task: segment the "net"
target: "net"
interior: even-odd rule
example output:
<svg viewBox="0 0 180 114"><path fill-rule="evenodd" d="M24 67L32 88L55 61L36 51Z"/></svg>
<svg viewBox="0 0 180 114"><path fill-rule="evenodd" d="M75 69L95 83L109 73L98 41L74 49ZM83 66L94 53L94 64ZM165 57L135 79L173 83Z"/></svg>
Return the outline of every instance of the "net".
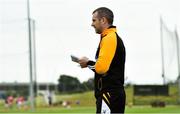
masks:
<svg viewBox="0 0 180 114"><path fill-rule="evenodd" d="M179 72L178 65L178 57L179 53L178 52L178 48L179 40L175 29L174 31L169 29L165 23L164 23L162 19L161 20L161 29L162 45L162 53L163 71L164 71L163 73L165 77L166 81L172 81L177 79L178 73Z"/></svg>

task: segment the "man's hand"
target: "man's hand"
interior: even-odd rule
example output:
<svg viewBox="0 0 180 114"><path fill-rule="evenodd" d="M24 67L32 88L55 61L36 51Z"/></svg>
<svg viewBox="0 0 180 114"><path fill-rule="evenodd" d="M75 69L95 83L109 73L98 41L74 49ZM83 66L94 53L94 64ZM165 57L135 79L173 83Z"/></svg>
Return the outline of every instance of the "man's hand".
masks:
<svg viewBox="0 0 180 114"><path fill-rule="evenodd" d="M80 58L78 63L80 64L81 68L86 68L87 66L87 64L89 60L87 57L84 57Z"/></svg>

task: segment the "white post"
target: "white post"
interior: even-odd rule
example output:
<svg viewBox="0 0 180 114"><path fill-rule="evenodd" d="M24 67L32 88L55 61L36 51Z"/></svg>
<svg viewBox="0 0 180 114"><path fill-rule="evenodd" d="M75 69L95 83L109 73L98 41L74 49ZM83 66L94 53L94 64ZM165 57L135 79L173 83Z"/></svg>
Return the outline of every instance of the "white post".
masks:
<svg viewBox="0 0 180 114"><path fill-rule="evenodd" d="M29 87L30 85L29 90L30 99L31 107L31 111L34 111L34 98L33 83L33 77L32 68L33 70L32 66L33 68L32 61L32 45L31 38L32 40L31 30L31 26L30 11L29 0L27 0L27 10L28 24L28 31L29 45L29 62L30 76L30 80Z"/></svg>
<svg viewBox="0 0 180 114"><path fill-rule="evenodd" d="M176 43L177 49L177 61L178 67L177 65L178 69L178 76L177 80L178 86L178 91L179 97L178 102L180 105L180 55L178 54L180 54L179 50L180 52L179 48L180 50L179 43L179 39L177 31L177 27L175 30L176 40L177 45Z"/></svg>
<svg viewBox="0 0 180 114"><path fill-rule="evenodd" d="M36 70L36 39L35 30L36 32L35 27L35 20L33 19L31 19L32 23L32 30L33 30L32 34L33 32L32 37L33 35L32 40L32 51L33 57L32 55L33 59L32 58L33 62L32 60L33 65L33 69L34 83L34 87L35 85L34 89L36 90L35 93L35 97L37 97L38 91L37 75ZM35 101L35 106L36 104L36 99Z"/></svg>
<svg viewBox="0 0 180 114"><path fill-rule="evenodd" d="M165 78L164 65L164 52L163 39L163 33L162 29L163 23L161 15L160 17L160 30L161 44L161 48L162 62L162 73L163 83L165 86L166 81L165 83Z"/></svg>

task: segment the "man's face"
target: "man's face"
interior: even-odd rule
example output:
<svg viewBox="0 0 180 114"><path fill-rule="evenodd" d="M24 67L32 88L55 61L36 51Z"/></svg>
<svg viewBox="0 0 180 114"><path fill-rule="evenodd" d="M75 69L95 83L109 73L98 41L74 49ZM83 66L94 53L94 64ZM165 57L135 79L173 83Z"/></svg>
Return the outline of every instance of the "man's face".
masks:
<svg viewBox="0 0 180 114"><path fill-rule="evenodd" d="M94 14L93 12L92 22L91 26L94 27L97 34L101 34L102 32L102 23L100 18L98 18L98 13L96 11Z"/></svg>

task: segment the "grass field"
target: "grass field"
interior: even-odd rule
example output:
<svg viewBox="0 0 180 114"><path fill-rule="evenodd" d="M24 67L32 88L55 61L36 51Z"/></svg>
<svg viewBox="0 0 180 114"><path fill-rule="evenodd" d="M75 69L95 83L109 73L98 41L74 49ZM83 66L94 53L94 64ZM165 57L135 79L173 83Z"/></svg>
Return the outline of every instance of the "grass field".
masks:
<svg viewBox="0 0 180 114"><path fill-rule="evenodd" d="M49 113L95 113L95 100L94 95L92 91L89 92L82 93L63 95L57 95L56 98L57 101L71 101L71 103L70 107L66 108L61 105L54 106L48 107L44 100L42 96L39 96L36 100L37 107L35 111L33 112L29 110L31 109L17 109L17 107L15 104L12 109L8 109L4 107L3 101L0 101L0 113L44 113L42 114ZM150 96L146 97L140 96L136 97L136 102L142 105L133 105L133 101L135 97L133 95L133 88L131 87L126 88L127 100L126 111L124 112L129 113L173 113L180 113L180 105L174 105L177 104L177 97L178 99L177 92L177 87L175 86L170 86L169 96ZM154 100L161 100L166 102L166 104L167 104L165 108L153 108L149 105L148 104ZM75 103L78 99L80 102L79 106Z"/></svg>
<svg viewBox="0 0 180 114"><path fill-rule="evenodd" d="M78 107L68 108L56 107L52 107L46 108L48 107L44 108L46 107L42 108L42 107L37 109L33 112L32 112L29 110L19 110L15 109L7 110L1 110L1 113L25 113L23 112L30 113L95 113L95 107ZM153 108L149 106L132 106L134 107L129 108L131 107L126 107L126 111L124 112L129 113L180 113L180 107L178 106L168 106L164 108Z"/></svg>

